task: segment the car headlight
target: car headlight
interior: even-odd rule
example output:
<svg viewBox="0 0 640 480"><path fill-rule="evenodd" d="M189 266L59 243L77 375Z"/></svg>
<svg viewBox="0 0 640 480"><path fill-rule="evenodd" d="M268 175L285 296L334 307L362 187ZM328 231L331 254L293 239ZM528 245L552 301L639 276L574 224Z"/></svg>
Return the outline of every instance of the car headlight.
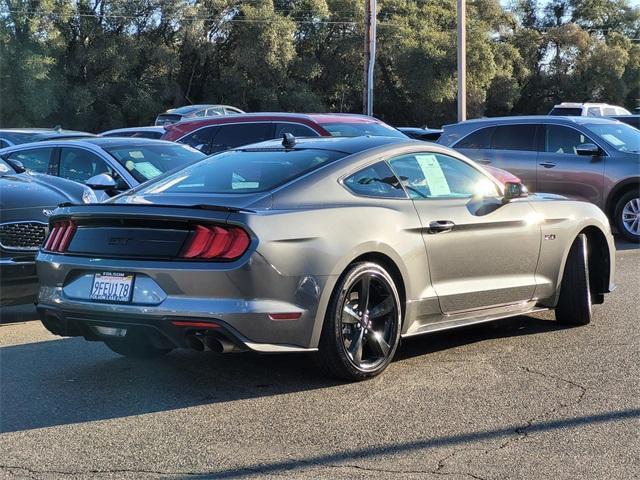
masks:
<svg viewBox="0 0 640 480"><path fill-rule="evenodd" d="M85 187L83 191L82 198L83 203L87 204L94 203L98 203L97 197L96 196L92 189Z"/></svg>

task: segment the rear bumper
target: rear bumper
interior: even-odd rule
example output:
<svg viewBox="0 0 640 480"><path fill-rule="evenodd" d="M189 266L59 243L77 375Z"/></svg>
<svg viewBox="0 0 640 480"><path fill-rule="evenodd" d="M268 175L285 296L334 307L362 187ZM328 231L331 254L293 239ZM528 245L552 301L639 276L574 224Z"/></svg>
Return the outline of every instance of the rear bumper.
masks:
<svg viewBox="0 0 640 480"><path fill-rule="evenodd" d="M92 312L72 312L53 306L38 305L37 309L39 317L44 325L51 333L62 336L81 336L90 341L102 341L110 337L101 334L97 327L106 327L118 329L135 330L138 336L142 335L157 347L188 348L187 337L194 335L198 336L213 335L219 338L224 338L236 346L237 350L250 350L267 353L306 352L318 350L316 349L284 344L256 343L247 338L236 329L228 323L218 319L196 320L190 317L183 317L176 315L169 315L158 318L142 314L135 314L117 318L111 315Z"/></svg>
<svg viewBox="0 0 640 480"><path fill-rule="evenodd" d="M23 303L31 303L36 300L38 289L38 278L36 272L35 261L23 259L0 258L0 305L9 305Z"/></svg>
<svg viewBox="0 0 640 480"><path fill-rule="evenodd" d="M191 333L189 327L176 327L171 321L193 321L214 322L238 344L247 349L263 352L309 351L317 347L312 343L320 297L330 276L286 276L279 272L257 252L241 265L209 265L202 263L169 263L128 260L101 260L85 257L61 256L41 253L36 264L41 283L38 301L38 309L45 325L60 324L59 328L49 328L55 333L66 336L80 335L92 340L98 340L83 327L96 325L133 326L158 333L170 341L173 347L186 347L185 336ZM135 274L132 303L94 302L89 299L93 274L104 271L114 271ZM273 314L296 313L297 318L283 319Z"/></svg>

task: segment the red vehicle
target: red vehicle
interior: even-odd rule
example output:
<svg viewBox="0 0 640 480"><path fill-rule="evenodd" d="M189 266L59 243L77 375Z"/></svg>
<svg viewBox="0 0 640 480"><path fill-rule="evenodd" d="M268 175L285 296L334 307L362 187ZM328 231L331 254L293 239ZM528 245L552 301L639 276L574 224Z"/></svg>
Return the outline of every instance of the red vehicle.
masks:
<svg viewBox="0 0 640 480"><path fill-rule="evenodd" d="M290 133L297 137L333 136L352 137L368 135L407 138L403 133L377 119L363 115L347 114L307 114L285 113L253 113L214 117L185 121L165 126L166 132L161 139L184 143L209 154L244 145L282 137L283 133Z"/></svg>

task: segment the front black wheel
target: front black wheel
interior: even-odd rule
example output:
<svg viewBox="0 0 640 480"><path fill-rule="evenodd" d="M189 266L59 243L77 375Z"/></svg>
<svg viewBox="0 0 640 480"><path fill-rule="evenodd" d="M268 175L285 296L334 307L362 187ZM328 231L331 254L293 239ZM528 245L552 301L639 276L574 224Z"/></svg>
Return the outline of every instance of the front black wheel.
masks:
<svg viewBox="0 0 640 480"><path fill-rule="evenodd" d="M391 361L399 344L402 312L399 294L392 278L387 271L378 264L367 262L363 262L351 266L335 287L327 312L316 357L320 367L331 376L349 380L361 380L373 377L381 373Z"/></svg>
<svg viewBox="0 0 640 480"><path fill-rule="evenodd" d="M587 245L586 235L580 234L571 246L566 262L561 287L559 300L555 312L557 322L568 325L585 325L591 322L592 314L592 304L588 264Z"/></svg>

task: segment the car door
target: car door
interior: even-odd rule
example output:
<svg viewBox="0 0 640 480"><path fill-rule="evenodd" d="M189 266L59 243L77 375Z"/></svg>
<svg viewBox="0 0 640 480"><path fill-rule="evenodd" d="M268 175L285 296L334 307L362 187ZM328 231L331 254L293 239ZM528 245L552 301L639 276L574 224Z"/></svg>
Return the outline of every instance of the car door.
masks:
<svg viewBox="0 0 640 480"><path fill-rule="evenodd" d="M565 195L572 198L588 201L602 206L602 194L604 178L604 156L583 156L576 153L578 145L589 143L596 144L590 137L573 127L551 124L544 125L543 134L540 140L540 151L538 155L537 176L538 191Z"/></svg>
<svg viewBox="0 0 640 480"><path fill-rule="evenodd" d="M540 228L535 221L535 213L528 201L519 199L505 204L501 201L501 194L496 184L473 165L462 159L439 153L424 151L391 158L389 164L404 186L413 201L422 223L422 234L427 250L431 280L444 314L455 314L530 301L535 291L535 274L540 246Z"/></svg>
<svg viewBox="0 0 640 480"><path fill-rule="evenodd" d="M476 130L459 141L454 148L480 164L500 168L518 177L529 191L536 191L536 166L537 154L535 145L536 131L536 126L529 124L515 124L511 125L490 126Z"/></svg>
<svg viewBox="0 0 640 480"><path fill-rule="evenodd" d="M8 159L21 162L26 169L33 172L46 174L50 173L52 158L55 148L53 147L37 147L12 152L6 155Z"/></svg>

